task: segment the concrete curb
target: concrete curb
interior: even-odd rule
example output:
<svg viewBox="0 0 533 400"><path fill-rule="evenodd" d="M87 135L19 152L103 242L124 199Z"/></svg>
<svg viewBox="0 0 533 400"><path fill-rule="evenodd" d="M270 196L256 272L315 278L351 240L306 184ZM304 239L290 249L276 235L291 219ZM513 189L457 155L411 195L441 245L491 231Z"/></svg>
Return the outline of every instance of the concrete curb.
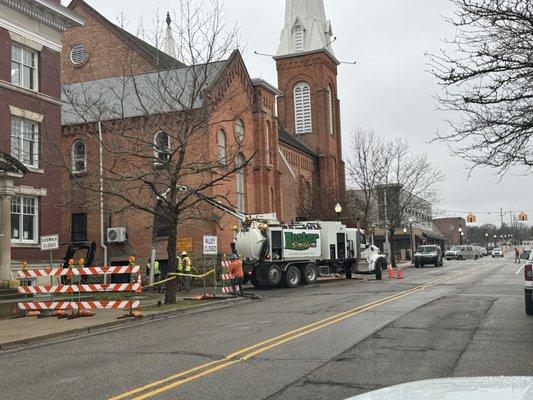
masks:
<svg viewBox="0 0 533 400"><path fill-rule="evenodd" d="M186 307L180 309L161 312L156 312L146 315L142 318L136 319L135 318L118 320L89 327L78 328L30 338L7 342L0 343L0 353L9 350L17 350L35 346L43 345L57 341L71 339L84 336L103 333L111 331L145 324L155 320L164 319L181 316L197 314L230 307L240 303L245 304L250 302L251 300L244 298L234 298L236 299L223 300L221 304L204 304Z"/></svg>

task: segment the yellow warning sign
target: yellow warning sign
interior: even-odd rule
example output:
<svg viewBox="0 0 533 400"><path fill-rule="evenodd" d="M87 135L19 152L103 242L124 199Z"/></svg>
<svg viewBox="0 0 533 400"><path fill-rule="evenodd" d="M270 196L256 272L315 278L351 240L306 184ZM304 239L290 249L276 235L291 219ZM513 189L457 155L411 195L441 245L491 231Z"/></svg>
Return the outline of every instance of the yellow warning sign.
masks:
<svg viewBox="0 0 533 400"><path fill-rule="evenodd" d="M176 248L178 252L184 252L182 251L188 252L192 252L192 238L190 237L185 237L183 238L179 238L177 239Z"/></svg>

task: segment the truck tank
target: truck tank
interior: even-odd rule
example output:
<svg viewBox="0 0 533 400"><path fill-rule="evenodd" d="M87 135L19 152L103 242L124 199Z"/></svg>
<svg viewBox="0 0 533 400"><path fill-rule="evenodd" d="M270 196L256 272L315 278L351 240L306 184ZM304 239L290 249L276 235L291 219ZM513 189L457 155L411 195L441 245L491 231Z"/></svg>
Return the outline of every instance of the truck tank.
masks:
<svg viewBox="0 0 533 400"><path fill-rule="evenodd" d="M241 230L237 233L235 244L237 252L240 258L247 261L255 262L260 260L261 256L261 251L266 240L266 239L260 229L252 226L251 228Z"/></svg>

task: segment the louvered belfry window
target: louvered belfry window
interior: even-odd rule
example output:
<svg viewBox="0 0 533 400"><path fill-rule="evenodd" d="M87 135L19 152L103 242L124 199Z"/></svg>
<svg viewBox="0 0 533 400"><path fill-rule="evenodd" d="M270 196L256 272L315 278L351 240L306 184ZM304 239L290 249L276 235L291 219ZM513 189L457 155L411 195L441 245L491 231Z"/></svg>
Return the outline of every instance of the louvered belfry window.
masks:
<svg viewBox="0 0 533 400"><path fill-rule="evenodd" d="M311 102L310 86L305 82L301 82L296 84L294 88L294 97L295 119L295 130L296 134L303 134L312 132L312 125Z"/></svg>

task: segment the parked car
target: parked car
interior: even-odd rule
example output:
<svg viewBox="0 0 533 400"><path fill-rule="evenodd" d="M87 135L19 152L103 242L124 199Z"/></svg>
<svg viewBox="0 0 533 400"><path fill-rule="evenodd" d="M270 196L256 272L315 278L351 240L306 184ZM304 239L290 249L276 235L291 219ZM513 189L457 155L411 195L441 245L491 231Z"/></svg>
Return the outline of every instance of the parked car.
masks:
<svg viewBox="0 0 533 400"><path fill-rule="evenodd" d="M533 315L533 255L530 256L527 262L523 267L524 271L524 283L525 305L525 311L527 315Z"/></svg>
<svg viewBox="0 0 533 400"><path fill-rule="evenodd" d="M432 264L436 267L443 265L443 258L442 249L437 245L424 245L418 247L414 259L414 264L416 268L420 268L427 264Z"/></svg>
<svg viewBox="0 0 533 400"><path fill-rule="evenodd" d="M531 254L531 250L524 250L520 255L520 259L524 260L528 260Z"/></svg>
<svg viewBox="0 0 533 400"><path fill-rule="evenodd" d="M475 259L479 259L479 253L474 250L473 246L469 245L457 245L451 247L450 250L446 251L445 256L447 260L457 259L458 260Z"/></svg>
<svg viewBox="0 0 533 400"><path fill-rule="evenodd" d="M492 257L492 258L497 257L504 257L503 252L500 248L494 248L491 253Z"/></svg>
<svg viewBox="0 0 533 400"><path fill-rule="evenodd" d="M484 256L488 256L489 252L487 249L488 248L482 247L482 255Z"/></svg>

